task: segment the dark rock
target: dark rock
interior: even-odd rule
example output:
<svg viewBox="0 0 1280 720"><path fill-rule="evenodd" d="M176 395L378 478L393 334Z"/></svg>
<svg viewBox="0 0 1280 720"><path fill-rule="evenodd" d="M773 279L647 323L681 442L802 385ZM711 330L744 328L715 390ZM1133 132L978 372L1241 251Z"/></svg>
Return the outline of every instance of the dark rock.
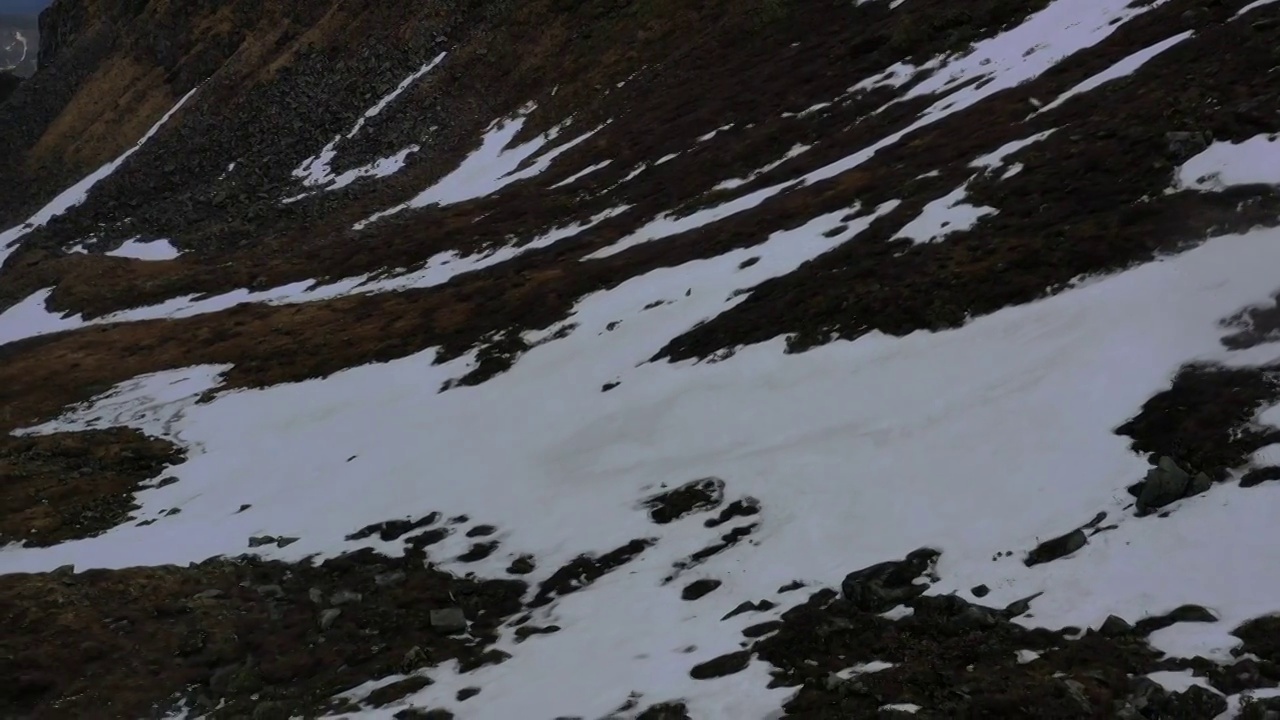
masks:
<svg viewBox="0 0 1280 720"><path fill-rule="evenodd" d="M1188 497L1201 494L1211 489L1213 482L1209 475L1204 472L1198 472L1190 481L1186 494Z"/></svg>
<svg viewBox="0 0 1280 720"><path fill-rule="evenodd" d="M277 543L277 538L273 536L253 536L248 539L248 546L251 548L255 548Z"/></svg>
<svg viewBox="0 0 1280 720"><path fill-rule="evenodd" d="M772 620L747 627L742 632L743 636L749 638L757 638L762 637L783 627L784 623L779 620Z"/></svg>
<svg viewBox="0 0 1280 720"><path fill-rule="evenodd" d="M657 524L666 524L690 514L711 510L719 506L723 501L725 483L720 478L706 477L685 483L673 489L656 494L646 499L643 504L648 509L651 520Z"/></svg>
<svg viewBox="0 0 1280 720"><path fill-rule="evenodd" d="M1140 513L1144 514L1175 502L1186 495L1191 482L1191 476L1166 455L1160 459L1159 465L1148 472L1137 500L1137 508Z"/></svg>
<svg viewBox="0 0 1280 720"><path fill-rule="evenodd" d="M404 583L407 577L405 572L401 571L394 571L387 573L382 573L375 576L374 580L376 586L389 588L398 586Z"/></svg>
<svg viewBox="0 0 1280 720"><path fill-rule="evenodd" d="M989 594L990 590L986 585L978 585L971 589L972 594L976 597L980 598L984 597Z"/></svg>
<svg viewBox="0 0 1280 720"><path fill-rule="evenodd" d="M744 670L749 665L751 657L750 651L743 650L726 654L700 664L690 670L690 677L699 680L704 680L728 676Z"/></svg>
<svg viewBox="0 0 1280 720"><path fill-rule="evenodd" d="M257 592L261 595L268 598L279 598L284 596L284 592L281 586L273 584L269 585L264 585L257 587Z"/></svg>
<svg viewBox="0 0 1280 720"><path fill-rule="evenodd" d="M321 631L325 631L330 628L341 614L341 610L337 608L329 608L321 612L319 616L318 623Z"/></svg>
<svg viewBox="0 0 1280 720"><path fill-rule="evenodd" d="M298 541L300 539L296 537L281 537L276 539L276 543L277 547L282 548L286 547Z"/></svg>
<svg viewBox="0 0 1280 720"><path fill-rule="evenodd" d="M432 609L429 614L429 621L433 629L446 634L454 634L466 631L468 624L464 611L457 607Z"/></svg>
<svg viewBox="0 0 1280 720"><path fill-rule="evenodd" d="M468 530L465 537L483 537L493 535L497 530L497 528L491 525L478 525Z"/></svg>
<svg viewBox="0 0 1280 720"><path fill-rule="evenodd" d="M924 548L911 552L904 560L883 562L851 573L845 577L841 586L844 596L856 609L866 612L884 612L895 606L920 595L926 590L927 586L915 584L915 580L929 571L940 555L939 551L928 548Z"/></svg>
<svg viewBox="0 0 1280 720"><path fill-rule="evenodd" d="M1079 550L1087 544L1088 540L1087 536L1081 528L1069 533L1043 542L1030 552L1024 562L1029 567L1059 559Z"/></svg>
<svg viewBox="0 0 1280 720"><path fill-rule="evenodd" d="M345 590L340 590L330 595L330 604L334 606L338 606L351 603L359 603L362 599L362 594L353 591Z"/></svg>
<svg viewBox="0 0 1280 720"><path fill-rule="evenodd" d="M722 585L722 581L711 579L703 579L692 582L682 590L681 596L684 601L691 601L699 599L712 592Z"/></svg>
<svg viewBox="0 0 1280 720"><path fill-rule="evenodd" d="M1210 623L1217 622L1218 618L1210 611L1202 606L1187 604L1174 609L1166 614L1144 618L1135 623L1135 630L1142 635L1146 635L1181 622L1191 622Z"/></svg>
<svg viewBox="0 0 1280 720"><path fill-rule="evenodd" d="M507 569L507 573L522 575L532 573L536 568L533 557L528 555L521 555L513 560L511 564Z"/></svg>
<svg viewBox="0 0 1280 720"><path fill-rule="evenodd" d="M481 689L477 687L469 687L459 690L456 695L456 698L459 702L467 700L480 694Z"/></svg>
<svg viewBox="0 0 1280 720"><path fill-rule="evenodd" d="M252 716L253 720L288 720L292 714L284 704L279 702L264 702L258 704L255 708Z"/></svg>
<svg viewBox="0 0 1280 720"><path fill-rule="evenodd" d="M1269 467L1257 468L1246 472L1241 478L1239 483L1241 487L1252 487L1268 481L1280 480L1280 467L1276 466L1267 466Z"/></svg>
<svg viewBox="0 0 1280 720"><path fill-rule="evenodd" d="M1117 637L1129 634L1134 630L1133 626L1125 620L1115 615L1110 615L1103 622L1098 631L1103 635L1109 637Z"/></svg>

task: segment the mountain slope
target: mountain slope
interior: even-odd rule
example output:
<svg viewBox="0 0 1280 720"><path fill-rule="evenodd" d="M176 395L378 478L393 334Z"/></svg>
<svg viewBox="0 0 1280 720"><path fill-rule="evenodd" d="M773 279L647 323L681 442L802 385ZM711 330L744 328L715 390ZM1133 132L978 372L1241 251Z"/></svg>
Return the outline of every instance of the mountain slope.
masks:
<svg viewBox="0 0 1280 720"><path fill-rule="evenodd" d="M1262 717L1280 677L1270 614L1280 611L1270 573L1277 460L1275 310L1280 232L1280 58L1273 47L1280 2L1078 2L691 2L188 3L58 0L41 17L41 69L0 106L0 171L14 191L0 196L0 468L0 611L17 632L0 641L0 710L19 717L589 717Z"/></svg>

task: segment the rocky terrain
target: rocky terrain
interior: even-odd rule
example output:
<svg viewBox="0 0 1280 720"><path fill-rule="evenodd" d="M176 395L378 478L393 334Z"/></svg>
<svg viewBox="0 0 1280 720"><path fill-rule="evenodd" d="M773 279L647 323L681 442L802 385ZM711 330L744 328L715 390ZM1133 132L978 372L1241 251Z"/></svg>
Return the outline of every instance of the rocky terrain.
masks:
<svg viewBox="0 0 1280 720"><path fill-rule="evenodd" d="M772 718L1280 718L1280 589L1273 563L1280 469L1280 3L1272 0L934 0L460 1L57 0L38 17L38 72L0 85L0 671L0 718L570 718L646 720Z"/></svg>

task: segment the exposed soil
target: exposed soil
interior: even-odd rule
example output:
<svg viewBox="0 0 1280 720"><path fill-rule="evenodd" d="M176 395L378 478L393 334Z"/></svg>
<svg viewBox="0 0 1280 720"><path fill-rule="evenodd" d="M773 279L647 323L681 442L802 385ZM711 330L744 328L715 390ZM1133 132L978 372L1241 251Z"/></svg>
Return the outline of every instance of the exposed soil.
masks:
<svg viewBox="0 0 1280 720"><path fill-rule="evenodd" d="M520 609L524 583L459 579L427 567L414 558L391 559L365 551L315 564L288 565L249 558L210 561L184 568L166 567L0 576L0 619L7 630L0 638L0 674L13 680L0 686L0 716L30 718L102 717L119 718L156 717L163 709L187 702L216 718L314 716L322 709L335 707L334 695L369 680L436 665L453 657L469 668L501 659L487 652L497 626ZM469 633L455 636L434 631L428 618L431 609L460 606L469 619ZM411 678L355 702L383 705L422 682ZM342 603L335 618L322 630L321 624L336 592L359 592L359 601ZM376 578L396 571L404 575L399 584L378 583Z"/></svg>
<svg viewBox="0 0 1280 720"><path fill-rule="evenodd" d="M26 437L0 436L0 546L16 542L28 547L44 546L97 535L132 519L132 513L139 508L133 497L140 488L154 486L165 468L182 460L185 454L171 443L150 437L134 429L117 428Z"/></svg>

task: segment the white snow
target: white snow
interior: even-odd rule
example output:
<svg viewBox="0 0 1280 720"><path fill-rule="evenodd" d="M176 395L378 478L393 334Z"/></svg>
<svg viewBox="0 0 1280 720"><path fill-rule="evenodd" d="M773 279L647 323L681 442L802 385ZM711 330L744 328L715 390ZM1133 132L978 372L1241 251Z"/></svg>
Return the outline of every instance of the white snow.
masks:
<svg viewBox="0 0 1280 720"><path fill-rule="evenodd" d="M1236 623L1280 607L1274 572L1280 553L1268 540L1280 502L1280 488L1263 485L1241 494L1220 486L1162 519L1131 517L1124 489L1148 467L1111 429L1130 416L1188 360L1224 357L1217 320L1270 295L1280 257L1280 229L1220 237L1186 253L978 319L957 330L892 338L874 334L796 355L783 354L781 340L750 347L716 363L642 364L673 335L733 305L729 292L780 274L854 236L821 237L838 212L749 249L652 273L582 300L567 322L579 325L567 338L541 344L488 384L436 394L439 384L468 370L469 358L434 367L433 352L294 385L228 393L205 405L190 403L225 367L187 368L143 378L37 431L128 423L189 446L191 459L171 471L181 482L139 494L142 516L172 506L184 511L146 528L122 527L92 539L46 548L0 550L0 571L46 570L71 561L84 568L177 562L243 551L249 534L300 536L299 543L268 553L288 560L351 549L342 536L367 523L435 511L469 514L505 532L491 569L531 551L544 575L580 553L605 551L642 536L658 543L624 568L538 612L565 630L517 646L508 635L499 644L514 658L461 677L448 667L430 672L436 683L413 698L476 719L608 714L633 690L651 702L683 697L700 719L763 717L786 701L787 690L766 690L766 669L757 663L727 679L692 681L687 668L736 647L746 615L721 623L719 617L745 599L771 597L778 586L797 578L831 586L849 571L928 545L943 549L933 594L988 584L994 606L1041 591L1027 623L1088 626L1111 614L1156 613L1190 601L1211 607L1223 621L1202 626L1225 643ZM679 600L678 585L658 586L674 561L716 539L697 519L656 527L636 504L656 486L708 475L725 478L730 496L756 496L764 508L752 540L697 566L697 576L722 578L725 585L696 605ZM1118 525L1066 560L1028 568L1016 556L993 564L990 557L1080 525L1101 509ZM482 694L458 706L450 691L466 685L484 687ZM441 550L443 564L466 544L459 540ZM608 394L598 388L616 378L622 383Z"/></svg>
<svg viewBox="0 0 1280 720"><path fill-rule="evenodd" d="M775 169L791 159L798 156L811 149L812 145L796 144L781 157L774 161L754 171L745 178L725 180L714 186L712 190L726 190L735 189L750 182L762 175Z"/></svg>
<svg viewBox="0 0 1280 720"><path fill-rule="evenodd" d="M79 327L83 324L74 318L63 318L48 311L45 305L52 292L52 287L37 292L0 313L0 346L22 339Z"/></svg>
<svg viewBox="0 0 1280 720"><path fill-rule="evenodd" d="M593 129L548 151L523 169L519 169L523 162L537 153L562 133L568 124L561 124L547 133L512 148L507 147L523 126L534 106L530 103L513 119L501 120L490 125L479 147L448 175L409 201L377 213L355 224L354 229L359 230L381 219L408 209L422 208L432 205L448 205L493 194L509 184L535 176L549 167L556 157L594 135L600 128Z"/></svg>
<svg viewBox="0 0 1280 720"><path fill-rule="evenodd" d="M573 183L585 176L603 168L611 164L612 160L607 160L594 164L551 186L552 189L563 187Z"/></svg>
<svg viewBox="0 0 1280 720"><path fill-rule="evenodd" d="M879 660L876 660L865 663L861 663L839 671L834 674L841 679L850 679L859 675L881 672L890 669L896 665L893 663Z"/></svg>
<svg viewBox="0 0 1280 720"><path fill-rule="evenodd" d="M104 165L62 192L23 223L0 233L0 263L4 262L13 249L16 242L30 232L42 226L54 218L79 205L86 199L93 186L114 172L131 156L150 140L160 129L199 89L199 84L180 99L129 149L114 160Z"/></svg>
<svg viewBox="0 0 1280 720"><path fill-rule="evenodd" d="M981 156L969 163L969 167L977 169L984 169L990 172L1003 167L1007 158L1026 148L1047 138L1057 130L1051 129L1004 145L992 152Z"/></svg>
<svg viewBox="0 0 1280 720"><path fill-rule="evenodd" d="M1086 93L1108 82L1132 74L1153 58L1194 35L1194 31L1184 31L1151 46L1127 56L1107 69L1085 80L1062 94L1058 98L1037 110L1036 114L1047 112L1060 106L1073 97Z"/></svg>
<svg viewBox="0 0 1280 720"><path fill-rule="evenodd" d="M704 209L682 217L666 214L659 215L629 235L608 246L583 257L583 261L602 259L615 255L637 245L697 229L756 206L770 198L790 182L761 189L722 204Z"/></svg>
<svg viewBox="0 0 1280 720"><path fill-rule="evenodd" d="M1178 169L1175 187L1181 189L1211 191L1244 184L1267 184L1280 185L1280 134L1255 136L1237 144L1226 142L1214 142L1206 149L1188 160Z"/></svg>
<svg viewBox="0 0 1280 720"><path fill-rule="evenodd" d="M918 216L902 227L894 237L910 239L917 243L933 242L953 233L965 231L973 228L981 218L995 214L997 209L984 206L977 206L964 202L967 192L967 182L948 194L927 204Z"/></svg>
<svg viewBox="0 0 1280 720"><path fill-rule="evenodd" d="M182 253L173 246L168 239L158 239L150 241L142 241L138 238L131 238L123 243L119 248L106 253L105 255L151 261L175 260Z"/></svg>
<svg viewBox="0 0 1280 720"><path fill-rule="evenodd" d="M1171 693L1183 693L1192 687L1199 686L1217 693L1205 679L1194 675L1189 669L1181 671L1161 671L1152 673L1146 676Z"/></svg>
<svg viewBox="0 0 1280 720"><path fill-rule="evenodd" d="M1233 19L1240 17L1252 11L1265 6L1270 5L1278 1L1279 0L1256 0L1241 8L1233 17Z"/></svg>
<svg viewBox="0 0 1280 720"><path fill-rule="evenodd" d="M729 123L696 138L698 142L704 142L710 140L719 134L733 128L735 124Z"/></svg>
<svg viewBox="0 0 1280 720"><path fill-rule="evenodd" d="M1041 653L1035 651L1023 649L1016 652L1016 660L1018 664L1027 664L1033 662L1041 657Z"/></svg>

